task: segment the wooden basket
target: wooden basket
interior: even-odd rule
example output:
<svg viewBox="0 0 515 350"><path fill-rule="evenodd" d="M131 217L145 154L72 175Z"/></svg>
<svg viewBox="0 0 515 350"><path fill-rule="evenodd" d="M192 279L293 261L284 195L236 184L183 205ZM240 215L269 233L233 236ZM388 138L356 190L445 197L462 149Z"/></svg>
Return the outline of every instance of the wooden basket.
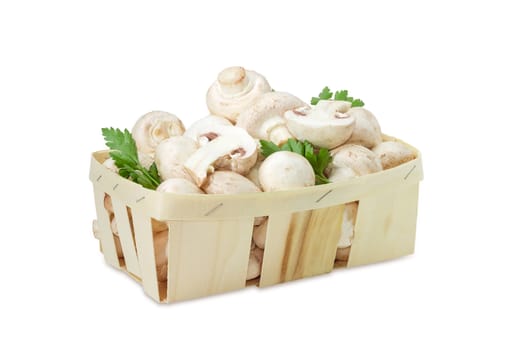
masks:
<svg viewBox="0 0 515 350"><path fill-rule="evenodd" d="M287 191L230 195L207 195L163 193L149 190L119 176L101 164L108 156L108 151L93 152L89 179L93 182L101 248L107 263L126 272L141 283L146 294L158 302L171 302L195 298L243 288L250 284L266 286L329 272L336 266L350 267L387 260L414 253L419 181L423 178L420 152L408 145L417 155L416 159L391 169L341 182ZM268 216L265 250L260 278L250 283L246 281L254 218L261 216ZM347 263L334 265L345 203L359 201L354 237ZM168 277L165 283L158 282L155 259L151 218L168 222ZM118 259L108 213L104 207L104 194L110 194L124 258ZM132 226L129 220L127 207L132 211ZM386 135L385 140L395 140Z"/></svg>

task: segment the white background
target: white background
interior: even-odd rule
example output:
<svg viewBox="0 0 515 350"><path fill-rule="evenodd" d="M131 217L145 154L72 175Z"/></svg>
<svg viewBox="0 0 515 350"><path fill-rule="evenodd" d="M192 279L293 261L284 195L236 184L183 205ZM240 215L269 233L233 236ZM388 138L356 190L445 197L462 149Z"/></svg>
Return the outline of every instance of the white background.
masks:
<svg viewBox="0 0 515 350"><path fill-rule="evenodd" d="M219 1L108 2L2 1L0 7L0 141L4 161L1 172L2 222L0 238L0 318L2 325L0 348L110 349L206 348L419 349L480 347L494 349L514 349L515 310L514 207L513 163L515 71L513 11L502 1L353 2L335 1L287 2L271 1ZM376 114L385 133L395 135L418 147L423 153L425 178L421 185L416 254L395 261L352 269L265 289L251 288L223 295L172 305L156 305L134 281L106 265L90 229L94 217L93 192L88 176L90 152L104 148L100 128L108 126L131 128L137 118L150 110L162 109L179 115L186 125L207 114L203 96L221 68L239 64L264 74L275 89L288 91L307 100L327 84L334 89L347 88Z"/></svg>

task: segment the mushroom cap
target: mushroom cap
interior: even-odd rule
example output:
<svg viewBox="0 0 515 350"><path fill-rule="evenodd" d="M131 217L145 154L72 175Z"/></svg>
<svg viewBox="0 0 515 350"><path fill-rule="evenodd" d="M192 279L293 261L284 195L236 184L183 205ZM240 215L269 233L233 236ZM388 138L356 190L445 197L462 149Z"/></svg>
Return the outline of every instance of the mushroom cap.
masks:
<svg viewBox="0 0 515 350"><path fill-rule="evenodd" d="M232 126L231 122L223 117L213 115L209 115L196 121L187 128L183 135L192 139L200 144L198 145L203 145L215 138L219 135L219 128L226 126Z"/></svg>
<svg viewBox="0 0 515 350"><path fill-rule="evenodd" d="M354 228L356 220L358 207L358 202L351 202L345 204L342 221L341 228L341 233L339 241L337 247L339 248L343 248L351 246L354 235Z"/></svg>
<svg viewBox="0 0 515 350"><path fill-rule="evenodd" d="M291 189L315 185L315 175L312 167L308 160L299 154L287 151L280 151L272 154L265 159L261 165L259 172L259 180L265 192Z"/></svg>
<svg viewBox="0 0 515 350"><path fill-rule="evenodd" d="M242 67L228 67L219 73L217 79L208 90L206 97L207 107L212 114L226 118L234 123L238 119L240 112L250 106L264 93L271 91L271 87L265 78L261 75L253 71L247 70Z"/></svg>
<svg viewBox="0 0 515 350"><path fill-rule="evenodd" d="M354 129L351 136L346 143L349 144L358 144L371 149L382 142L382 135L380 126L375 116L371 112L364 108L360 107L355 107L346 112L355 118L355 122Z"/></svg>
<svg viewBox="0 0 515 350"><path fill-rule="evenodd" d="M156 147L161 141L171 136L183 135L184 131L184 127L182 121L176 116L170 113L161 111L152 111L139 118L132 129L132 136L135 141L138 150L143 153L153 155Z"/></svg>
<svg viewBox="0 0 515 350"><path fill-rule="evenodd" d="M246 280L250 280L259 277L261 272L262 265L264 253L263 249L261 249L257 247L251 249L248 266Z"/></svg>
<svg viewBox="0 0 515 350"><path fill-rule="evenodd" d="M243 129L232 126L221 128L219 136L200 148L192 154L184 164L186 168L190 173L196 184L201 187L206 179L207 175L211 173L215 170L229 170L234 171L240 174L246 174L256 162L257 158L257 145L253 138Z"/></svg>
<svg viewBox="0 0 515 350"><path fill-rule="evenodd" d="M253 241L258 248L264 249L266 240L266 235L268 223L268 222L265 218L265 221L259 225L255 225L253 229Z"/></svg>
<svg viewBox="0 0 515 350"><path fill-rule="evenodd" d="M346 144L331 151L332 159L332 165L333 169L341 167L347 167L352 169L356 174L358 176L366 175L372 173L382 171L382 166L379 157L374 152L363 146L355 144Z"/></svg>
<svg viewBox="0 0 515 350"><path fill-rule="evenodd" d="M201 194L205 193L191 182L185 179L181 178L170 178L160 184L156 190L160 192L177 193L182 193L186 194L188 193L197 194Z"/></svg>
<svg viewBox="0 0 515 350"><path fill-rule="evenodd" d="M293 110L286 111L284 115L288 129L295 138L302 140L306 140L316 146L331 149L343 144L349 139L353 131L355 122L355 118L346 112L350 109L351 103L344 101L320 101L314 108L304 107L297 108Z"/></svg>
<svg viewBox="0 0 515 350"><path fill-rule="evenodd" d="M240 113L236 126L243 128L252 136L259 139L269 140L277 144L284 143L291 135L286 127L286 121L283 116L286 111L301 107L308 106L303 101L291 94L284 92L278 92L274 91L262 95L248 108Z"/></svg>
<svg viewBox="0 0 515 350"><path fill-rule="evenodd" d="M214 171L207 179L202 188L207 194L228 194L261 192L261 189L259 188L251 181L244 176L231 171Z"/></svg>
<svg viewBox="0 0 515 350"><path fill-rule="evenodd" d="M416 154L406 146L400 142L392 141L386 141L381 143L373 148L373 152L379 156L382 166L384 170L389 169L409 161L416 158Z"/></svg>
<svg viewBox="0 0 515 350"><path fill-rule="evenodd" d="M160 142L155 151L155 161L160 176L162 180L179 177L188 179L189 175L184 169L183 165L186 161L198 148L198 144L191 138L181 135L183 136L173 136Z"/></svg>
<svg viewBox="0 0 515 350"><path fill-rule="evenodd" d="M342 181L353 178L358 176L354 170L350 167L344 163L340 163L338 167L332 167L330 174L328 178L330 182L335 182Z"/></svg>

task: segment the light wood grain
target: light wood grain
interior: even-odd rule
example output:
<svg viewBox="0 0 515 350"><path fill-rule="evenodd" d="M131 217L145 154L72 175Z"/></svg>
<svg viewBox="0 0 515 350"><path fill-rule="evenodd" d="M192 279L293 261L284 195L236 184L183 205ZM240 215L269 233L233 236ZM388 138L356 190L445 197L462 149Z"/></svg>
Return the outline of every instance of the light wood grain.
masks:
<svg viewBox="0 0 515 350"><path fill-rule="evenodd" d="M145 293L155 300L159 302L160 300L159 290L156 267L151 219L146 212L132 208L131 212L132 212L135 234L135 238L138 255L138 259L140 267L140 275Z"/></svg>
<svg viewBox="0 0 515 350"><path fill-rule="evenodd" d="M179 221L170 223L169 237L170 241L169 247L168 289L167 298L168 302L195 298L229 291L245 287L254 217L219 221L218 220L204 221Z"/></svg>
<svg viewBox="0 0 515 350"><path fill-rule="evenodd" d="M359 203L354 238L351 248L347 267L349 267L378 262L399 257L413 253L414 249L417 212L418 190L418 184L401 184L398 186L387 188L361 199Z"/></svg>
<svg viewBox="0 0 515 350"><path fill-rule="evenodd" d="M136 276L140 276L140 269L134 240L128 215L127 208L124 203L115 197L111 197L113 208L118 230L118 233L124 257L126 268L129 272Z"/></svg>
<svg viewBox="0 0 515 350"><path fill-rule="evenodd" d="M111 230L109 215L104 206L104 199L105 193L101 190L95 186L94 191L95 203L99 233L100 231L99 237L101 244L101 248L106 262L113 267L120 268L120 265L117 254L114 239Z"/></svg>
<svg viewBox="0 0 515 350"><path fill-rule="evenodd" d="M330 272L333 268L336 251L341 229L341 220L344 208L344 204L321 209L300 212L289 215L273 215L269 217L261 279L259 285L263 287L283 282Z"/></svg>

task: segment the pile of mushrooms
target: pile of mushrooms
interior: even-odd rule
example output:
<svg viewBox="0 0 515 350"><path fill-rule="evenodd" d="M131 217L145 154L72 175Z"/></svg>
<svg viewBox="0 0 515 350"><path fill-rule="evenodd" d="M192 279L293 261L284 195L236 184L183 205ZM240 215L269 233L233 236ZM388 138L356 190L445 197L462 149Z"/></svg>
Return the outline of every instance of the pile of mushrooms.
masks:
<svg viewBox="0 0 515 350"><path fill-rule="evenodd" d="M264 76L241 67L229 67L220 72L216 80L209 88L206 95L207 105L210 114L196 121L187 128L177 116L166 112L156 111L142 115L131 130L137 146L140 160L144 166L155 162L162 181L156 191L179 193L214 194L230 194L269 191L279 191L315 185L315 174L308 160L299 154L287 151L276 152L265 159L260 152L259 140L269 140L280 146L290 138L308 141L316 147L329 148L333 160L325 174L331 182L341 181L391 168L415 158L414 152L400 142L383 141L380 125L374 115L364 107L352 107L350 102L343 101L321 100L314 106L310 106L299 98L287 92L274 91ZM254 228L247 275L248 280L259 277L265 248L267 217L257 217L254 221ZM336 260L347 261L354 234L354 225L359 203L347 203L344 211ZM158 276L160 281L166 280L168 223L154 221L153 228ZM111 218L111 226L119 256L123 256L117 235L116 222L108 195L104 204ZM118 171L110 158L103 164L113 171Z"/></svg>

